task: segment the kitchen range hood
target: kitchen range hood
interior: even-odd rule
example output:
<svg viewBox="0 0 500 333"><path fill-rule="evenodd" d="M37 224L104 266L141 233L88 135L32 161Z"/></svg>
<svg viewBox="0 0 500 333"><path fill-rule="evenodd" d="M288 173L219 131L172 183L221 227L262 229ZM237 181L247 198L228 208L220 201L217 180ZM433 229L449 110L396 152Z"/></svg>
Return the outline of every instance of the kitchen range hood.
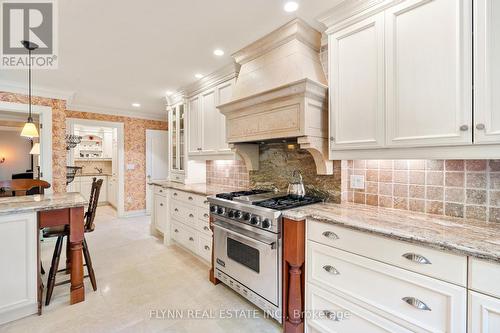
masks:
<svg viewBox="0 0 500 333"><path fill-rule="evenodd" d="M319 53L321 44L321 33L311 27L301 19L295 19L232 55L241 68L234 88L231 102L217 106L226 117L226 137L231 149L240 155L245 162L248 170L257 170L259 166L259 143L278 139L289 140L296 140L300 148L308 150L314 158L318 174L333 174L333 162L328 160L328 93L327 82L320 61Z"/></svg>

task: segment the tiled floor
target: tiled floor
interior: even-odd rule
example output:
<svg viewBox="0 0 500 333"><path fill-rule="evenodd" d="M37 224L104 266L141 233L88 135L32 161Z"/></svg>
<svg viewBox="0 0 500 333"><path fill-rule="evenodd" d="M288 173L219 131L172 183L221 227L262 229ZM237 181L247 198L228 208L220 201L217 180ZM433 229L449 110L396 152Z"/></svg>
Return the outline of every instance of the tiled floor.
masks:
<svg viewBox="0 0 500 333"><path fill-rule="evenodd" d="M247 319L249 312L256 309L253 305L223 285L214 286L207 279L208 267L203 263L177 246L165 247L161 241L149 234L149 217L116 218L114 211L108 207L99 207L95 232L86 235L97 276L98 292L93 292L89 280L85 278L86 301L75 305L69 306L69 285L55 287L51 303L48 307L44 307L42 317L34 315L0 327L0 332L146 332L173 332L177 333L192 332L281 332L280 327L272 320L264 318L260 310L255 318ZM44 242L42 246L42 257L44 266L48 272L54 242ZM165 319L151 318L151 312L161 318L161 311L180 310L185 319L175 318L170 320L166 314ZM209 315L215 319L192 319L187 317L202 317ZM65 259L61 257L61 267ZM233 319L225 319L231 315ZM237 314L241 318L234 318Z"/></svg>

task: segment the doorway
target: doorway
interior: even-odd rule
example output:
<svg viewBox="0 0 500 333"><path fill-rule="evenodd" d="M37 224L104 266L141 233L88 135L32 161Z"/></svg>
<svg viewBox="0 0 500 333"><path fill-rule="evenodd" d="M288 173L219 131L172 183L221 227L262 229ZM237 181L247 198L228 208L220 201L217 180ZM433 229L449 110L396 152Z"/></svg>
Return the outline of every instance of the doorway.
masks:
<svg viewBox="0 0 500 333"><path fill-rule="evenodd" d="M125 212L124 205L124 123L81 119L69 118L66 121L66 128L67 134L74 134L82 139L74 148L68 150L67 159L67 165L81 168L72 183L68 184L67 190L73 192L79 192L85 197L89 196L93 177L103 179L99 201L99 204L105 205L109 205L115 208L119 217L124 216Z"/></svg>
<svg viewBox="0 0 500 333"><path fill-rule="evenodd" d="M168 180L168 131L160 130L146 130L146 214L150 216L152 207L152 186L148 184L154 180Z"/></svg>

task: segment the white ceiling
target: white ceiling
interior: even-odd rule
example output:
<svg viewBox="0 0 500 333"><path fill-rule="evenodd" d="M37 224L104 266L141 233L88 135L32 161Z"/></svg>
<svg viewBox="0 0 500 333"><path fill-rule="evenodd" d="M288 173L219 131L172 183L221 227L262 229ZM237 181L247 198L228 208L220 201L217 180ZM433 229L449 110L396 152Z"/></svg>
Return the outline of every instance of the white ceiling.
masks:
<svg viewBox="0 0 500 333"><path fill-rule="evenodd" d="M47 89L74 93L71 105L74 109L102 111L147 116L164 114L163 98L167 90L173 90L196 80L194 73L208 74L230 62L231 54L282 25L297 15L318 29L322 28L315 18L342 0L301 0L299 10L292 14L283 11L284 0L144 0L140 1L106 0L59 0L59 70L36 70L33 75L34 90ZM24 70L3 70L0 74L0 83L25 85L27 76ZM217 58L212 52L216 48L222 48L226 54ZM135 102L142 104L138 110L130 105Z"/></svg>

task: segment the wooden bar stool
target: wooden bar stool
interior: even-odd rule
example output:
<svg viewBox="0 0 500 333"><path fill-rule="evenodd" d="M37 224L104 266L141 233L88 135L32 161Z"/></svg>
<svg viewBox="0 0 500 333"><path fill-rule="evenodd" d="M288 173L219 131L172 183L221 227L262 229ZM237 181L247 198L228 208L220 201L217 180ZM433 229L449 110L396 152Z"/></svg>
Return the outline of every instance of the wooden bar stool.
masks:
<svg viewBox="0 0 500 333"><path fill-rule="evenodd" d="M67 237L67 243L69 243L69 231L67 227L62 227L58 228L45 228L42 235L46 238L58 237L56 243L52 259L51 267L49 272L46 299L45 305L49 305L53 291L54 286L69 283L69 280L57 283L55 283L56 274L63 271L67 273L69 272L68 266L71 264L68 258L66 268L58 270L58 268L64 237ZM85 221L84 232L93 232L95 228L94 221L101 188L103 181L102 179L97 180L94 177L93 180L88 209L84 217ZM96 280L88 247L85 237L83 243L83 253L88 273L89 274L83 277L89 277L94 291L97 290Z"/></svg>

